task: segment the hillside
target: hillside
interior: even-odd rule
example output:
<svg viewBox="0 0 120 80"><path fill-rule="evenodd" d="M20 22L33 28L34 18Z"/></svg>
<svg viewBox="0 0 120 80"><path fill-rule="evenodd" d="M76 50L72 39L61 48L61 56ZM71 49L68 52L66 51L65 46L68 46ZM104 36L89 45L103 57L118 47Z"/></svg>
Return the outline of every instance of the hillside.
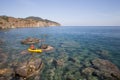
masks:
<svg viewBox="0 0 120 80"><path fill-rule="evenodd" d="M60 24L56 22L45 19L44 19L37 17L32 16L25 18L17 18L5 16L0 16L0 29L16 28L30 27L43 27L56 26L60 26Z"/></svg>

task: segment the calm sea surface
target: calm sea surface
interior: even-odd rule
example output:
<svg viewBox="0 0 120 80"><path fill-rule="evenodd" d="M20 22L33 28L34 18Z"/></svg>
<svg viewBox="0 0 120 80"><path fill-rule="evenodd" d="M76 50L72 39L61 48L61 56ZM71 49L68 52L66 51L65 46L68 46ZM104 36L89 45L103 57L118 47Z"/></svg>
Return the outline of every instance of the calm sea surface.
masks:
<svg viewBox="0 0 120 80"><path fill-rule="evenodd" d="M89 26L80 26L74 27L76 26L71 26L69 27L55 27L37 28L20 28L16 29L0 30L0 39L3 43L0 44L0 50L2 50L2 54L3 53L7 55L7 60L5 61L9 64L15 62L20 62L24 60L28 60L29 57L27 56L19 56L17 55L22 55L21 52L25 50L30 46L28 45L22 45L20 42L20 41L29 37L40 38L38 39L42 39L46 40L42 43L47 44L48 44L54 47L55 49L54 51L46 53L38 54L35 55L35 57L40 57L43 61L46 67L44 69L42 73L42 78L45 80L49 80L45 77L50 75L49 74L47 71L48 70L53 68L55 66L53 65L48 64L48 61L50 64L50 60L53 59L57 60L61 59L65 60L69 58L67 57L71 57L77 61L81 63L84 63L85 61L92 60L96 58L99 58L108 60L115 64L120 70L120 27L110 26L105 26L107 27L101 26L93 26L95 27ZM68 64L66 61L66 67L70 65L69 61ZM61 72L61 69L59 69L55 71L57 72ZM41 44L37 44L35 46L37 47ZM61 74L58 74L55 76L59 75ZM47 79L44 79L45 78Z"/></svg>

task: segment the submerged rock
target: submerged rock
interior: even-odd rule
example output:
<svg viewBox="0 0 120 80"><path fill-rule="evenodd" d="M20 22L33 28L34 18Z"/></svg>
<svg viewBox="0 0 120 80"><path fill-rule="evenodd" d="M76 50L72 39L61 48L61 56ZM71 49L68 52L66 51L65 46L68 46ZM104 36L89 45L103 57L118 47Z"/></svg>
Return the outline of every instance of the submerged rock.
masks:
<svg viewBox="0 0 120 80"><path fill-rule="evenodd" d="M13 69L7 68L3 68L5 69L0 69L0 80L11 80L12 78L12 76L14 73Z"/></svg>
<svg viewBox="0 0 120 80"><path fill-rule="evenodd" d="M28 78L34 75L36 75L40 74L40 72L43 66L42 60L40 59L33 59L35 60L31 60L27 62L24 62L18 65L15 70L15 74L20 77L24 78Z"/></svg>
<svg viewBox="0 0 120 80"><path fill-rule="evenodd" d="M36 38L29 37L26 39L21 41L22 44L33 44L41 42L40 41L40 40Z"/></svg>
<svg viewBox="0 0 120 80"><path fill-rule="evenodd" d="M24 55L26 54L29 54L28 50L24 50L19 53Z"/></svg>
<svg viewBox="0 0 120 80"><path fill-rule="evenodd" d="M13 72L13 70L8 68L3 68L5 69L0 69L0 75L5 75L3 76L7 75L11 75Z"/></svg>
<svg viewBox="0 0 120 80"><path fill-rule="evenodd" d="M109 52L110 51L104 50L100 50L96 52L100 57L101 55L101 58L105 58L106 59L109 55L110 57Z"/></svg>
<svg viewBox="0 0 120 80"><path fill-rule="evenodd" d="M82 70L82 72L83 74L88 75L92 75L92 73L96 70L94 68L88 67Z"/></svg>
<svg viewBox="0 0 120 80"><path fill-rule="evenodd" d="M2 77L4 76L0 77L0 80L11 80L6 77Z"/></svg>
<svg viewBox="0 0 120 80"><path fill-rule="evenodd" d="M96 59L92 61L93 68L95 69L94 73L92 74L95 75L102 79L111 80L120 80L120 71L117 67L117 66L114 65L114 64L107 60L100 59Z"/></svg>
<svg viewBox="0 0 120 80"><path fill-rule="evenodd" d="M0 53L0 65L6 62L8 57L5 53Z"/></svg>
<svg viewBox="0 0 120 80"><path fill-rule="evenodd" d="M48 51L51 51L54 50L54 47L48 45L46 48L45 47L42 49L43 52L48 52ZM45 48L45 49L44 49Z"/></svg>
<svg viewBox="0 0 120 80"><path fill-rule="evenodd" d="M0 39L0 44L4 43L2 42L4 41Z"/></svg>
<svg viewBox="0 0 120 80"><path fill-rule="evenodd" d="M40 47L40 49L47 49L48 47L48 45L46 44L42 44Z"/></svg>
<svg viewBox="0 0 120 80"><path fill-rule="evenodd" d="M75 62L77 61L73 58L71 57L70 57L69 56L68 61Z"/></svg>
<svg viewBox="0 0 120 80"><path fill-rule="evenodd" d="M76 80L73 76L69 76L65 79L68 80Z"/></svg>
<svg viewBox="0 0 120 80"><path fill-rule="evenodd" d="M55 67L56 68L58 66L63 66L64 65L64 61L62 59L56 60L54 59L52 63Z"/></svg>
<svg viewBox="0 0 120 80"><path fill-rule="evenodd" d="M2 48L0 48L0 54L2 52Z"/></svg>

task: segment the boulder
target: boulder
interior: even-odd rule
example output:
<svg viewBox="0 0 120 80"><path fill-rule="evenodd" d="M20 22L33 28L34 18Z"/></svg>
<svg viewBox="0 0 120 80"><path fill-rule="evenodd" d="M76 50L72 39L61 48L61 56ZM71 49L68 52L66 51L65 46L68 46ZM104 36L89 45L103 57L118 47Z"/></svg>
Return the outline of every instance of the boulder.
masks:
<svg viewBox="0 0 120 80"><path fill-rule="evenodd" d="M100 58L93 60L92 63L94 69L96 69L94 73L93 74L101 78L101 79L114 80L120 80L120 71L117 66L114 66L116 65L107 60L99 59Z"/></svg>
<svg viewBox="0 0 120 80"><path fill-rule="evenodd" d="M27 78L28 78L34 75L40 74L40 72L42 68L43 64L41 59L34 59L27 62L24 62L18 65L15 70L15 74L20 77Z"/></svg>

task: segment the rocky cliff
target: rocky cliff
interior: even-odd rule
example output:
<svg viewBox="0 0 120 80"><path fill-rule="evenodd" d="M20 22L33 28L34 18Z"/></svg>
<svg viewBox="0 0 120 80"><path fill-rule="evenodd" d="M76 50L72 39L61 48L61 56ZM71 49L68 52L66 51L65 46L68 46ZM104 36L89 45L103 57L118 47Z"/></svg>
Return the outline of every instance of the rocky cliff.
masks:
<svg viewBox="0 0 120 80"><path fill-rule="evenodd" d="M0 29L16 28L29 27L42 27L55 26L60 26L60 24L56 22L45 19L44 19L37 17L33 17L33 16L25 18L17 18L5 16L0 16Z"/></svg>

